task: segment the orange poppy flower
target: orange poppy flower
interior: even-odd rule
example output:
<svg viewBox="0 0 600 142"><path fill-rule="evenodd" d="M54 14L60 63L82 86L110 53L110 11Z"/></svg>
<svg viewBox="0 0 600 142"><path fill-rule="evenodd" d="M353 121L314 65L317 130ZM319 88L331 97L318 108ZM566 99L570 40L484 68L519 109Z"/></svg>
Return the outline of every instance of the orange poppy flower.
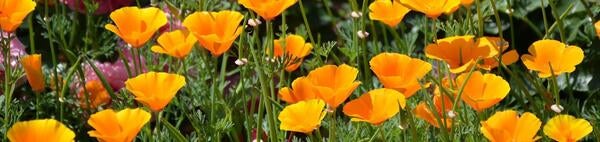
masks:
<svg viewBox="0 0 600 142"><path fill-rule="evenodd" d="M584 119L578 119L570 115L559 115L550 119L545 125L543 129L545 135L556 141L561 142L575 142L580 140L589 134L593 131L593 127L589 122Z"/></svg>
<svg viewBox="0 0 600 142"><path fill-rule="evenodd" d="M466 7L472 6L470 5L475 1L473 0L461 0L461 4Z"/></svg>
<svg viewBox="0 0 600 142"><path fill-rule="evenodd" d="M399 0L402 4L411 9L423 13L428 17L433 19L437 19L442 13L448 14L452 13L458 9L461 3L461 0Z"/></svg>
<svg viewBox="0 0 600 142"><path fill-rule="evenodd" d="M386 88L394 89L404 94L406 98L410 97L422 87L418 81L418 80L424 77L432 68L431 64L424 61L401 54L395 53L381 53L372 58L369 63L371 67L371 69L376 75L379 80L384 86ZM428 83L424 86L427 87Z"/></svg>
<svg viewBox="0 0 600 142"><path fill-rule="evenodd" d="M313 70L309 72L307 78L312 81L313 86L318 97L325 101L327 103L331 110L335 110L340 104L344 102L361 83L360 81L355 81L358 74L358 70L350 66L344 64L339 66L331 65L326 65Z"/></svg>
<svg viewBox="0 0 600 142"><path fill-rule="evenodd" d="M306 42L304 38L300 36L291 34L293 35L287 35L285 39L285 41L282 39L278 39L274 40L274 52L275 57L281 57L283 54L284 47L280 46L284 43L286 44L285 47L285 53L287 54L288 58L286 62L286 66L285 70L289 72L291 72L295 70L301 65L303 58L310 54L311 51L313 47L312 44ZM267 51L267 53L269 52L271 51Z"/></svg>
<svg viewBox="0 0 600 142"><path fill-rule="evenodd" d="M313 89L312 82L305 77L297 77L292 83L292 88L285 87L280 89L278 94L280 98L289 104L292 104L301 101L313 99L317 99L317 97Z"/></svg>
<svg viewBox="0 0 600 142"><path fill-rule="evenodd" d="M362 121L370 123L374 125L379 125L399 112L400 108L404 108L406 104L405 98L403 94L397 91L392 89L380 88L368 92L364 94L358 98L347 103L343 108L343 112L348 116L352 117L351 121Z"/></svg>
<svg viewBox="0 0 600 142"><path fill-rule="evenodd" d="M559 75L563 73L570 73L574 71L576 67L575 66L579 64L583 61L584 55L582 49L576 46L571 46L564 44L559 41L553 40L540 40L535 42L530 46L528 50L530 54L523 55L521 59L525 65L528 69L533 71L537 71L540 78L545 78L549 77L553 75Z"/></svg>
<svg viewBox="0 0 600 142"><path fill-rule="evenodd" d="M105 27L108 30L116 34L133 47L136 48L141 48L154 34L158 30L164 25L168 23L165 13L159 9L154 7L143 8L135 7L124 7L114 11L110 14L110 18L114 21L115 25L111 24L106 24Z"/></svg>
<svg viewBox="0 0 600 142"><path fill-rule="evenodd" d="M533 142L540 138L536 135L541 126L541 122L533 113L526 112L519 116L517 112L513 110L507 110L503 111L497 112L485 121L482 121L480 130L486 138L492 142Z"/></svg>
<svg viewBox="0 0 600 142"><path fill-rule="evenodd" d="M469 73L464 73L460 75L456 78L456 82L457 88L462 88L461 85L465 84L463 92L461 97L463 101L477 111L480 112L496 104L502 100L509 93L510 89L509 83L501 77L493 74L483 74L478 71L474 71L468 81L466 80Z"/></svg>
<svg viewBox="0 0 600 142"><path fill-rule="evenodd" d="M190 52L192 48L197 41L197 39L187 31L175 30L175 31L163 33L161 36L159 36L157 40L160 45L160 46L156 45L151 47L151 50L156 53L158 53L167 54L176 58L182 59L186 57Z"/></svg>
<svg viewBox="0 0 600 142"><path fill-rule="evenodd" d="M27 79L33 91L37 92L41 92L44 91L45 87L45 82L42 70L41 55L39 54L31 54L33 55L28 55L24 56L21 60L21 64L23 67L25 71Z"/></svg>
<svg viewBox="0 0 600 142"><path fill-rule="evenodd" d="M502 54L502 64L507 65L509 65L514 63L519 60L519 56L516 50L512 50L505 52L508 49L509 45L506 41L500 38L496 37L482 37L478 39L477 44L480 48L486 48L484 47L490 48L494 51L498 53L498 54L490 58L485 58L482 63L479 67L486 70L490 70L497 67L498 65L497 59L500 58L500 54Z"/></svg>
<svg viewBox="0 0 600 142"><path fill-rule="evenodd" d="M239 3L245 7L255 12L260 16L265 19L265 20L270 21L279 15L288 8L295 4L298 0L238 0L238 4Z"/></svg>
<svg viewBox="0 0 600 142"><path fill-rule="evenodd" d="M186 84L185 77L180 75L166 73L148 72L129 79L125 83L126 89L133 93L136 98L135 99L148 107L153 111L157 112L163 109L172 99L176 94L180 88L181 88Z"/></svg>
<svg viewBox="0 0 600 142"><path fill-rule="evenodd" d="M14 32L21 24L25 17L35 9L36 5L36 3L32 0L0 0L0 25L1 29L5 32L10 33Z"/></svg>
<svg viewBox="0 0 600 142"><path fill-rule="evenodd" d="M88 131L89 136L96 137L98 141L115 142L129 142L133 141L138 133L145 124L149 121L151 117L151 113L139 108L134 109L124 109L118 112L111 109L107 109L102 111L97 112L91 115L87 122L90 126L94 128L95 130Z"/></svg>
<svg viewBox="0 0 600 142"><path fill-rule="evenodd" d="M598 21L594 24L595 26L595 28L597 36L600 38L600 21Z"/></svg>
<svg viewBox="0 0 600 142"><path fill-rule="evenodd" d="M324 110L325 102L317 99L302 101L291 105L286 106L280 113L277 120L281 121L280 128L281 130L299 132L303 133L308 134L319 127L320 127L321 122L326 115L326 111Z"/></svg>
<svg viewBox="0 0 600 142"><path fill-rule="evenodd" d="M447 112L451 111L453 106L453 102L449 97L444 95L437 94L433 96L433 101L435 112L433 112L425 102L420 102L413 111L416 117L424 120L435 127L440 128L441 124L438 123L437 119L439 117L441 121L446 127L447 128L451 128L452 126L452 119L444 116L447 116ZM438 113L437 114L438 117L436 117L434 113Z"/></svg>
<svg viewBox="0 0 600 142"><path fill-rule="evenodd" d="M75 134L73 131L59 121L52 119L37 119L39 120L34 120L15 123L8 131L7 134L9 141L14 142L39 142L43 141L48 142L74 142Z"/></svg>
<svg viewBox="0 0 600 142"><path fill-rule="evenodd" d="M377 0L375 1L369 5L369 11L370 9L369 18L372 20L377 20L382 22L391 27L396 27L398 23L400 23L404 17L410 10L410 9L405 7L401 4L395 1L391 0Z"/></svg>
<svg viewBox="0 0 600 142"><path fill-rule="evenodd" d="M89 102L89 108L95 109L99 106L110 102L111 98L108 93L107 91L99 80L91 80L93 81L88 81L85 85L85 90L83 89L80 90L79 95L80 107L84 108L88 108L88 100ZM87 98L85 94L87 90L88 95Z"/></svg>
<svg viewBox="0 0 600 142"><path fill-rule="evenodd" d="M200 44L204 48L208 50L214 56L219 56L225 52L229 50L234 41L241 33L244 29L239 24L243 19L244 16L240 13L236 11L223 10L218 12L196 12L192 14L185 18L182 24L197 38Z"/></svg>
<svg viewBox="0 0 600 142"><path fill-rule="evenodd" d="M425 52L427 57L434 59L441 60L445 61L450 67L450 72L455 73L460 73L466 71L477 64L477 58L488 58L492 57L498 53L486 46L477 46L474 40L473 36L455 36L437 40L435 44L430 44L425 47Z"/></svg>

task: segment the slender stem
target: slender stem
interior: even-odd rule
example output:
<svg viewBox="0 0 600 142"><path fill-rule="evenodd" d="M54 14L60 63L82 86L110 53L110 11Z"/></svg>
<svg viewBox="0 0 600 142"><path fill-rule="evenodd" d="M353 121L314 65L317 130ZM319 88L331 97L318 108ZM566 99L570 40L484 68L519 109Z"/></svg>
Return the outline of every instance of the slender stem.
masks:
<svg viewBox="0 0 600 142"><path fill-rule="evenodd" d="M562 18L560 18L556 11L557 9L554 1L553 0L549 0L549 4L551 7L551 12L553 16L558 24L559 29L559 33L561 41L564 43L566 42L566 38L565 33L566 32L563 23Z"/></svg>
<svg viewBox="0 0 600 142"><path fill-rule="evenodd" d="M329 131L329 139L332 140L337 140L336 137L336 129L337 121L336 123L337 119L336 116L336 112L334 109L331 115L329 115L329 116L331 123Z"/></svg>
<svg viewBox="0 0 600 142"><path fill-rule="evenodd" d="M304 0L298 0L299 5L300 7L301 13L304 23L305 28L307 31L309 38L312 43L316 43L316 41L315 41L311 31L309 22L308 22L305 9L302 1ZM271 21L266 21L269 22Z"/></svg>
<svg viewBox="0 0 600 142"><path fill-rule="evenodd" d="M476 4L476 9L478 17L478 37L482 37L484 33L483 28L484 30L483 17L484 19L481 9L481 3L480 1L482 0L475 0Z"/></svg>
<svg viewBox="0 0 600 142"><path fill-rule="evenodd" d="M544 4L544 0L540 0L541 5L540 5L542 12L544 27L546 34L549 32L548 22L545 8Z"/></svg>
<svg viewBox="0 0 600 142"><path fill-rule="evenodd" d="M495 20L497 28L498 28L498 32L500 39L500 40L504 40L503 31L501 20L498 12L496 8L496 4L495 0L490 0L490 2L492 9L494 13ZM503 55L502 53L504 50L504 45L499 45L500 48L498 56L499 61L497 62L498 64L498 66L500 66L502 59ZM502 68L498 68L498 72L501 73L502 73Z"/></svg>

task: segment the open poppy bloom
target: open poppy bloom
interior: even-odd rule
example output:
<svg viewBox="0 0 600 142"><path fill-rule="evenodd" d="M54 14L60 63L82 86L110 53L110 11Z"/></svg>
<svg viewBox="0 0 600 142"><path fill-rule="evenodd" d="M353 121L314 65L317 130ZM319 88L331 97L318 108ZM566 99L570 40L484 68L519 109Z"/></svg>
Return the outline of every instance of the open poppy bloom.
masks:
<svg viewBox="0 0 600 142"><path fill-rule="evenodd" d="M457 88L462 88L464 83L465 85L461 97L463 101L477 111L480 112L500 102L503 98L507 96L510 90L510 87L507 81L505 81L502 77L492 74L483 74L479 71L475 71L467 81L468 73L464 73L460 75L456 78L456 82Z"/></svg>
<svg viewBox="0 0 600 142"><path fill-rule="evenodd" d="M325 102L317 99L301 101L300 102L286 106L280 113L277 120L281 121L280 128L281 130L299 132L309 134L314 130L319 128L322 121L326 114L326 111L324 110Z"/></svg>
<svg viewBox="0 0 600 142"><path fill-rule="evenodd" d="M157 112L163 109L172 99L176 94L180 88L181 88L186 84L185 77L180 75L165 73L149 72L137 76L134 78L129 79L125 82L126 86L126 89L133 93L136 98L135 99L148 107L153 111Z"/></svg>
<svg viewBox="0 0 600 142"><path fill-rule="evenodd" d="M506 110L504 111L497 112L485 121L482 121L480 130L486 138L492 142L533 142L540 138L536 135L541 126L541 122L533 113L526 112L519 116L517 112L513 110Z"/></svg>
<svg viewBox="0 0 600 142"><path fill-rule="evenodd" d="M440 128L440 126L444 126L447 128L451 128L452 126L452 119L447 116L447 112L451 111L453 106L453 102L449 97L444 95L437 94L433 96L433 98L434 110L432 111L428 105L424 102L420 102L413 111L416 117L424 120L435 127ZM439 117L439 121L440 119L441 124L437 122ZM436 115L436 114L433 113L437 113L437 118Z"/></svg>
<svg viewBox="0 0 600 142"><path fill-rule="evenodd" d="M452 13L458 9L461 3L461 0L399 0L402 4L411 9L423 13L428 17L433 19L437 19L442 13L448 14Z"/></svg>
<svg viewBox="0 0 600 142"><path fill-rule="evenodd" d="M15 123L8 131L7 134L9 141L14 142L39 142L43 141L48 142L74 142L75 134L73 131L59 121L52 119L37 119L39 120L34 120Z"/></svg>
<svg viewBox="0 0 600 142"><path fill-rule="evenodd" d="M154 7L143 8L135 7L124 7L114 11L110 14L110 18L114 21L115 25L111 24L106 24L105 27L108 30L114 33L130 45L135 48L141 48L154 34L157 31L164 25L167 24L167 19L165 13L159 9Z"/></svg>
<svg viewBox="0 0 600 142"><path fill-rule="evenodd" d="M381 88L379 89L372 90L364 94L358 98L349 102L344 106L343 111L345 115L352 117L351 121L362 121L370 123L374 125L379 125L395 115L399 112L400 108L404 108L406 104L405 98L403 94L397 91L392 89Z"/></svg>
<svg viewBox="0 0 600 142"><path fill-rule="evenodd" d="M285 87L280 89L278 94L281 99L289 104L292 104L301 101L313 99L318 99L313 89L312 82L305 77L298 77L292 82L291 86L292 88Z"/></svg>
<svg viewBox="0 0 600 142"><path fill-rule="evenodd" d="M161 36L159 36L157 40L160 45L160 46L156 45L151 47L151 51L158 53L167 54L176 58L181 59L185 58L190 52L197 40L194 36L190 34L186 31L176 30L175 31L163 33Z"/></svg>
<svg viewBox="0 0 600 142"><path fill-rule="evenodd" d="M579 64L583 61L584 55L582 49L576 46L570 46L555 40L540 40L535 42L530 46L528 50L530 54L528 54L521 56L521 59L527 68L532 71L537 71L540 78L545 78L549 77L553 75L559 75L563 73L570 73L574 71L576 67L575 66Z"/></svg>
<svg viewBox="0 0 600 142"><path fill-rule="evenodd" d="M449 37L442 39L436 41L436 43L427 45L424 50L427 57L434 59L441 60L445 61L449 66L450 72L455 73L460 73L466 71L477 64L477 60L480 58L483 59L492 57L499 53L486 46L477 46L474 40L474 36L456 36L452 37Z"/></svg>
<svg viewBox="0 0 600 142"><path fill-rule="evenodd" d="M395 53L381 53L372 58L369 63L371 67L371 69L376 75L379 80L384 86L386 88L394 89L404 94L406 98L410 97L420 89L421 89L421 86L427 87L429 84L421 85L418 80L423 78L432 68L431 64L424 61L401 54Z"/></svg>
<svg viewBox="0 0 600 142"><path fill-rule="evenodd" d="M595 26L595 28L597 36L600 38L600 21L598 21L594 24Z"/></svg>
<svg viewBox="0 0 600 142"><path fill-rule="evenodd" d="M281 14L284 11L291 6L295 4L298 0L238 0L238 4L239 3L245 7L255 12L261 17L268 21L270 21Z"/></svg>
<svg viewBox="0 0 600 142"><path fill-rule="evenodd" d="M87 122L90 126L94 128L95 130L88 131L89 136L96 137L98 141L113 142L130 142L134 140L138 133L145 124L149 121L151 117L151 113L139 108L134 109L124 109L120 111L116 112L112 109L108 109L101 111L95 113L91 115Z"/></svg>
<svg viewBox="0 0 600 142"><path fill-rule="evenodd" d="M514 50L507 51L507 50L509 46L508 42L500 38L496 37L482 37L478 39L477 44L480 48L490 48L496 52L498 53L498 54L490 58L485 58L482 63L479 67L486 70L490 70L499 66L498 65L497 59L500 58L500 54L502 54L502 64L507 65L509 65L515 63L519 58L517 51L513 49Z"/></svg>
<svg viewBox="0 0 600 142"><path fill-rule="evenodd" d="M27 79L33 91L38 92L38 93L44 91L45 87L45 82L42 70L41 55L39 54L31 54L33 55L28 55L24 56L21 60L21 64L23 67L25 71Z"/></svg>
<svg viewBox="0 0 600 142"><path fill-rule="evenodd" d="M214 57L219 56L225 52L229 50L234 41L241 33L244 29L239 24L243 19L244 16L240 13L236 11L223 10L218 12L196 12L186 17L183 22L183 26L187 28L198 40L200 44L204 48L208 50Z"/></svg>
<svg viewBox="0 0 600 142"><path fill-rule="evenodd" d="M345 64L338 66L332 65L326 65L313 70L309 72L307 78L312 81L313 86L318 97L325 101L327 103L331 110L335 110L335 108L345 101L349 95L362 83L359 81L355 81L358 74L358 69L352 67Z"/></svg>
<svg viewBox="0 0 600 142"><path fill-rule="evenodd" d="M593 127L589 122L584 119L578 119L570 115L557 115L550 119L545 125L543 129L545 135L556 141L561 142L575 142L580 140L589 134L593 131Z"/></svg>
<svg viewBox="0 0 600 142"><path fill-rule="evenodd" d="M99 80L90 80L92 81L88 81L85 85L85 90L81 89L78 95L80 103L80 107L85 108L90 108L94 109L101 105L105 104L110 102L111 98L108 93L107 91Z"/></svg>
<svg viewBox="0 0 600 142"><path fill-rule="evenodd" d="M404 17L410 10L410 9L403 6L403 5L396 1L392 0L377 0L375 1L369 5L369 18L372 20L376 20L380 21L384 23L390 27L396 27L398 23L400 23Z"/></svg>
<svg viewBox="0 0 600 142"><path fill-rule="evenodd" d="M14 32L22 23L25 17L35 9L36 5L36 3L32 0L0 0L0 25L1 29L5 32L10 33Z"/></svg>
<svg viewBox="0 0 600 142"><path fill-rule="evenodd" d="M284 52L284 47L285 49L285 54L287 55L285 63L286 65L285 70L289 72L291 72L295 70L301 65L303 58L310 54L311 51L313 47L310 43L306 43L305 39L303 37L296 35L291 34L293 35L288 35L285 37L285 41L282 39L278 39L274 40L274 52L275 57L279 57L283 56ZM283 43L285 43L285 47L282 46ZM267 51L267 53L271 52L272 51Z"/></svg>

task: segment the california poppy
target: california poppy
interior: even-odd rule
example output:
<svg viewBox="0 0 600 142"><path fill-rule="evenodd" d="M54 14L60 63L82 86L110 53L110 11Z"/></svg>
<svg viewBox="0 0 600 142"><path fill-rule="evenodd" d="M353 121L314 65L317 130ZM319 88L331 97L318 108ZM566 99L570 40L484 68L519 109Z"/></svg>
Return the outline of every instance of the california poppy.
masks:
<svg viewBox="0 0 600 142"><path fill-rule="evenodd" d="M176 58L182 59L188 55L196 42L197 42L197 39L187 31L175 30L175 31L163 33L161 36L159 36L157 40L160 45L160 46L156 45L151 47L151 51L158 53L167 54Z"/></svg>
<svg viewBox="0 0 600 142"><path fill-rule="evenodd" d="M595 24L595 28L597 36L600 38L600 21L597 21Z"/></svg>
<svg viewBox="0 0 600 142"><path fill-rule="evenodd" d="M416 117L424 120L435 127L439 128L442 126L446 126L446 128L451 128L452 124L452 119L447 116L448 112L452 111L453 105L453 101L447 96L439 94L437 94L433 96L433 98L434 110L431 110L429 106L424 102L420 102L413 111ZM437 117L438 118L439 118L442 123L442 124L438 123ZM438 113L436 114L433 113Z"/></svg>
<svg viewBox="0 0 600 142"><path fill-rule="evenodd" d="M380 88L368 92L364 94L358 98L349 102L344 106L343 110L344 114L352 117L351 121L362 121L370 123L374 125L379 125L395 115L399 112L400 108L404 108L406 104L405 98L403 94L397 91L392 89Z"/></svg>
<svg viewBox="0 0 600 142"><path fill-rule="evenodd" d="M277 120L281 121L280 128L281 130L299 132L303 133L308 134L319 127L320 127L321 122L326 115L326 111L324 110L325 102L317 99L301 101L300 102L286 106L280 113Z"/></svg>
<svg viewBox="0 0 600 142"><path fill-rule="evenodd" d="M401 54L395 53L381 53L372 58L369 63L371 67L371 69L376 75L379 80L384 86L386 88L394 89L404 94L408 98L410 97L423 86L428 86L428 84L421 85L418 80L423 78L432 68L431 64L427 62Z"/></svg>
<svg viewBox="0 0 600 142"><path fill-rule="evenodd" d="M196 12L186 17L183 22L183 26L187 28L198 40L200 44L204 48L208 50L214 56L219 56L225 52L229 50L234 41L241 33L243 28L239 24L243 19L244 16L240 13L236 11L223 10L218 12Z"/></svg>
<svg viewBox="0 0 600 142"><path fill-rule="evenodd" d="M525 65L528 69L533 71L537 71L540 78L545 78L549 77L553 75L559 75L563 73L570 73L574 71L576 67L575 66L579 64L583 61L584 55L582 49L576 46L570 46L555 40L540 40L535 42L530 46L528 50L530 54L523 55L521 59Z"/></svg>
<svg viewBox="0 0 600 142"><path fill-rule="evenodd" d="M376 20L380 21L384 23L390 27L396 27L398 23L400 23L404 17L410 10L410 9L405 7L401 4L400 3L393 0L377 0L375 1L369 5L369 11L370 9L369 18L372 20Z"/></svg>
<svg viewBox="0 0 600 142"><path fill-rule="evenodd" d="M154 7L143 8L135 7L124 7L114 11L110 14L110 18L114 21L115 25L111 24L106 24L105 27L108 30L114 33L120 37L126 42L135 48L141 48L154 34L157 31L164 25L167 23L167 19L165 13L159 9Z"/></svg>
<svg viewBox="0 0 600 142"><path fill-rule="evenodd" d="M517 112L513 110L507 110L503 111L497 112L485 121L482 121L480 130L486 138L492 142L531 142L535 141L540 138L536 135L541 126L541 122L533 113L526 112L519 116Z"/></svg>
<svg viewBox="0 0 600 142"><path fill-rule="evenodd" d="M7 134L9 141L14 142L38 142L42 141L49 142L74 142L75 134L72 130L60 122L53 119L37 119L39 120L34 120L15 123L8 131Z"/></svg>
<svg viewBox="0 0 600 142"><path fill-rule="evenodd" d="M42 70L41 55L39 54L31 54L33 55L28 55L24 56L21 60L21 64L23 67L25 71L27 79L33 91L37 92L41 92L44 91L45 87L45 82Z"/></svg>
<svg viewBox="0 0 600 142"><path fill-rule="evenodd" d="M339 66L331 65L326 65L313 70L309 72L307 78L312 81L313 86L318 97L325 101L327 103L331 110L335 110L335 108L345 101L347 98L361 83L360 81L355 81L358 74L358 70L350 66L344 64Z"/></svg>
<svg viewBox="0 0 600 142"><path fill-rule="evenodd" d="M557 115L550 119L545 125L543 129L545 135L556 141L561 142L574 142L580 140L589 134L593 131L593 127L589 122L584 119L579 119L574 117L570 115Z"/></svg>
<svg viewBox="0 0 600 142"><path fill-rule="evenodd" d="M434 59L441 60L445 61L449 66L450 72L455 73L460 73L466 71L477 64L477 60L481 58L481 59L493 57L495 55L499 53L489 47L485 46L479 47L476 43L473 36L455 36L437 40L435 44L430 44L425 47L425 52L427 57Z"/></svg>
<svg viewBox="0 0 600 142"><path fill-rule="evenodd" d="M475 1L473 0L461 0L461 4L466 7L472 6L470 5Z"/></svg>
<svg viewBox="0 0 600 142"><path fill-rule="evenodd" d="M14 32L22 23L25 17L35 9L36 5L36 3L32 0L0 0L0 25L1 29L5 32L10 33Z"/></svg>
<svg viewBox="0 0 600 142"><path fill-rule="evenodd" d="M133 93L136 98L135 99L148 107L153 111L157 112L163 109L172 99L176 94L180 88L181 88L186 84L185 77L180 75L166 73L148 72L129 79L125 83L126 89Z"/></svg>
<svg viewBox="0 0 600 142"><path fill-rule="evenodd" d="M476 111L480 112L500 102L503 98L507 96L510 90L510 87L507 81L505 81L502 77L492 74L483 74L479 71L475 71L468 79L468 73L464 73L460 75L456 78L456 82L457 88L463 88L463 84L465 85L461 97L463 101Z"/></svg>
<svg viewBox="0 0 600 142"><path fill-rule="evenodd" d="M89 108L90 108L94 109L103 104L109 103L111 98L110 97L107 91L99 80L90 80L92 81L88 81L85 85L85 89L81 89L78 94L80 103L80 107L84 108L88 108L88 102L89 104ZM84 94L87 93L88 95Z"/></svg>
<svg viewBox="0 0 600 142"><path fill-rule="evenodd" d="M500 38L496 37L482 37L477 40L477 46L479 46L479 48L490 48L496 52L498 53L498 54L492 57L483 59L483 63L478 66L483 69L490 70L497 67L498 65L497 59L500 58L500 54L502 54L502 64L507 65L509 65L515 63L519 58L517 51L513 49L514 50L507 51L509 46L508 42Z"/></svg>
<svg viewBox="0 0 600 142"><path fill-rule="evenodd" d="M291 72L295 70L301 65L303 58L310 54L311 51L313 47L312 44L306 42L304 38L298 35L295 35L291 34L293 35L288 35L285 37L285 41L282 39L278 39L274 40L274 52L275 57L281 57L284 53L284 48L281 44L285 43L285 53L287 56L287 58L285 62L286 65L285 70L289 72ZM267 53L269 52L271 51L267 51Z"/></svg>
<svg viewBox="0 0 600 142"><path fill-rule="evenodd" d="M95 130L88 131L89 136L96 137L98 141L115 142L130 142L134 140L138 133L145 124L149 121L151 117L151 113L139 108L134 109L124 109L120 111L116 112L112 109L108 109L97 112L91 115L87 122Z"/></svg>
<svg viewBox="0 0 600 142"><path fill-rule="evenodd" d="M399 0L402 4L411 9L423 13L428 17L433 19L437 19L442 13L448 14L452 13L458 9L461 3L461 0Z"/></svg>
<svg viewBox="0 0 600 142"><path fill-rule="evenodd" d="M315 93L313 89L312 82L305 77L298 77L292 82L291 87L292 88L285 87L280 89L278 94L281 99L289 104L292 104L300 101L313 99L317 99L316 93Z"/></svg>
<svg viewBox="0 0 600 142"><path fill-rule="evenodd" d="M260 16L266 20L269 21L273 20L273 19L279 15L288 8L296 3L299 0L238 0L238 4L239 3L245 7L255 12Z"/></svg>

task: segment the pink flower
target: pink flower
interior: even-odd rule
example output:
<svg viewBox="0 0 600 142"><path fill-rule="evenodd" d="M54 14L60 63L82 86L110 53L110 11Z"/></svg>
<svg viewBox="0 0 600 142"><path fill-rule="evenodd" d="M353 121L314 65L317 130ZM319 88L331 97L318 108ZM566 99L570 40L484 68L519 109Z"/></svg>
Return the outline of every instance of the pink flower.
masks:
<svg viewBox="0 0 600 142"><path fill-rule="evenodd" d="M165 32L170 31L181 29L185 29L182 24L182 23L177 14L182 12L180 10L176 9L171 9L167 6L166 5L162 5L161 8L166 14L166 15L168 19L168 23L159 29L160 34L161 33ZM179 11L172 11L170 10L177 10Z"/></svg>
<svg viewBox="0 0 600 142"><path fill-rule="evenodd" d="M25 52L25 47L21 41L15 36L11 41L10 44L10 66L13 68L17 68L19 65L19 58L22 56L27 55L26 50ZM4 65L4 53L0 54L0 76L4 77L4 70L5 72Z"/></svg>
<svg viewBox="0 0 600 142"><path fill-rule="evenodd" d="M99 6L97 10L96 9L95 14L103 14L111 12L116 9L126 6L128 6L133 3L133 0L94 0ZM86 13L86 7L84 4L84 0L61 0L63 3L67 5L72 9L82 13Z"/></svg>

